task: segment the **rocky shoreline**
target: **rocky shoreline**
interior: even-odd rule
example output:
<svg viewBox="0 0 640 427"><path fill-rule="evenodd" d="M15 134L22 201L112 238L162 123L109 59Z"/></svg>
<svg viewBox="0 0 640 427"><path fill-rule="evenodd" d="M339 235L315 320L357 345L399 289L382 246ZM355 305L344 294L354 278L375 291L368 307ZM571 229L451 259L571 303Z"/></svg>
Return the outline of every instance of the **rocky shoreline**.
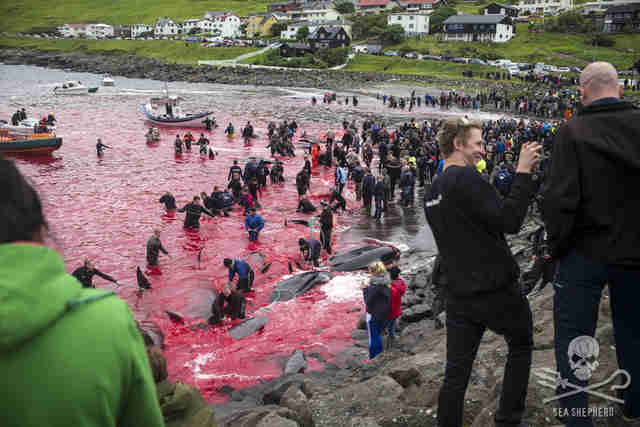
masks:
<svg viewBox="0 0 640 427"><path fill-rule="evenodd" d="M98 53L46 51L14 48L2 48L0 52L0 62L9 65L31 65L59 69L100 74L108 73L114 76L119 76L167 81L205 82L222 84L319 88L335 90L355 90L376 84L397 80L442 86L452 85L452 81L428 76L414 75L402 75L368 72L354 72L323 70L312 71L291 69L283 70L237 67L217 67L205 65L190 65L170 63L151 58L129 55ZM473 81L474 84L483 85L484 81Z"/></svg>
<svg viewBox="0 0 640 427"><path fill-rule="evenodd" d="M319 354L302 354L297 350L283 365L283 376L243 390L226 389L220 391L229 395L228 402L206 406L196 388L168 382L162 354L159 350L151 350L151 359L164 413L170 426L215 427L335 427L339 426L362 427L423 427L436 426L437 400L444 373L446 354L446 328L437 329L431 317L432 290L430 281L432 262L412 277L403 300L403 312L399 336L393 348L382 353L372 361L367 361L367 334L360 320L351 335L354 341L333 363L325 361ZM534 323L534 346L532 370L529 385L525 421L534 426L556 426L561 423L554 415L554 405L544 403L543 399L553 396L554 391L538 383L535 373L543 368L555 369L553 314L552 310L553 288L548 285L543 293L530 298ZM483 338L466 395L464 426L475 427L492 426L506 360L507 346L502 337L488 331ZM594 374L593 383L602 380L617 368L610 309L606 295L601 306L596 336L600 344L600 367ZM530 267L528 235L537 228L539 219L530 215L519 233L507 239L523 271ZM306 358L314 358L324 363L323 371L306 372ZM599 398L590 400L591 407L611 408L612 404ZM606 418L594 419L596 427L608 425Z"/></svg>

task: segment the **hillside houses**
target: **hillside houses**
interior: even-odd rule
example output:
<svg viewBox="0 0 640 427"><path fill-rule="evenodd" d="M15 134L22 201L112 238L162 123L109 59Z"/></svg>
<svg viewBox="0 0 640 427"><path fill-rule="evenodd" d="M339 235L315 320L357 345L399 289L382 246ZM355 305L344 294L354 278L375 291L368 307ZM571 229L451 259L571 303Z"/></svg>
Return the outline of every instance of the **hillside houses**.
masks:
<svg viewBox="0 0 640 427"><path fill-rule="evenodd" d="M180 34L182 33L181 25L176 24L173 20L167 17L157 19L154 28L154 36L158 37L167 36L172 36Z"/></svg>
<svg viewBox="0 0 640 427"><path fill-rule="evenodd" d="M355 4L356 9L356 13L366 15L374 14L378 14L382 12L389 11L396 7L399 7L399 3L393 0L360 0Z"/></svg>
<svg viewBox="0 0 640 427"><path fill-rule="evenodd" d="M281 35L281 39L290 40L296 40L298 31L301 28L305 26L309 28L309 35L315 31L320 27L324 26L331 27L340 27L344 29L349 37L352 38L352 22L344 19L332 20L306 21L302 21L292 22L288 24L286 30L282 31Z"/></svg>
<svg viewBox="0 0 640 427"><path fill-rule="evenodd" d="M58 32L64 37L74 37L97 38L108 38L114 36L114 27L106 24L99 23L97 24L65 24L58 28Z"/></svg>
<svg viewBox="0 0 640 427"><path fill-rule="evenodd" d="M443 23L445 41L485 42L492 42L501 43L506 42L512 38L515 34L514 27L509 17L502 15L455 15L446 19Z"/></svg>
<svg viewBox="0 0 640 427"><path fill-rule="evenodd" d="M429 13L416 13L404 12L402 13L393 13L387 16L387 25L401 25L406 35L413 36L423 36L429 34Z"/></svg>

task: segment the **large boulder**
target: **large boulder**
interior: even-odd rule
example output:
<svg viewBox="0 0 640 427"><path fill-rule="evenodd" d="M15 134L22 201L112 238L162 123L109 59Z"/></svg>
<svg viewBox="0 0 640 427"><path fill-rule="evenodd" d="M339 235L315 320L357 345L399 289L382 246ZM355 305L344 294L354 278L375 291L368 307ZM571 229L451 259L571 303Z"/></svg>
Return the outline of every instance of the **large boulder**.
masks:
<svg viewBox="0 0 640 427"><path fill-rule="evenodd" d="M311 411L307 397L299 385L291 385L286 391L282 397L280 403L281 406L288 408L294 412L297 416L297 420L301 427L314 427L313 415Z"/></svg>
<svg viewBox="0 0 640 427"><path fill-rule="evenodd" d="M303 373L308 368L308 364L302 351L296 350L292 355L287 361L285 366L284 373L286 375L290 374Z"/></svg>

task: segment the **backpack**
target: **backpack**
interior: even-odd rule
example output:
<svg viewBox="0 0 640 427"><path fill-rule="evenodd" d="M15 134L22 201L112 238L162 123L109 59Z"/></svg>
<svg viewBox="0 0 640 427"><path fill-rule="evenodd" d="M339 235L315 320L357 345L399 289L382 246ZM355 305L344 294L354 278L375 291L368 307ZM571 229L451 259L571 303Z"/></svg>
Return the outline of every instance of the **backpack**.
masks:
<svg viewBox="0 0 640 427"><path fill-rule="evenodd" d="M502 167L498 172L494 180L494 185L503 196L507 195L510 191L511 186L514 178L513 174L506 168Z"/></svg>

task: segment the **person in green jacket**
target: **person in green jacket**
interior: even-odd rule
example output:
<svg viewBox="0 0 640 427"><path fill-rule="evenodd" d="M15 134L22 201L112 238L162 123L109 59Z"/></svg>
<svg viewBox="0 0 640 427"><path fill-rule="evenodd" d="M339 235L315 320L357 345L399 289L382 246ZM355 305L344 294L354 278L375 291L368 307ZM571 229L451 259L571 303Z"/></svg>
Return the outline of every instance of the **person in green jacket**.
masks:
<svg viewBox="0 0 640 427"><path fill-rule="evenodd" d="M64 262L58 253L44 245L47 226L38 195L12 162L0 157L0 373L4 386L0 388L0 427L133 426L157 427L164 424L144 344L127 304L111 292L85 288L72 276L66 273Z"/></svg>

